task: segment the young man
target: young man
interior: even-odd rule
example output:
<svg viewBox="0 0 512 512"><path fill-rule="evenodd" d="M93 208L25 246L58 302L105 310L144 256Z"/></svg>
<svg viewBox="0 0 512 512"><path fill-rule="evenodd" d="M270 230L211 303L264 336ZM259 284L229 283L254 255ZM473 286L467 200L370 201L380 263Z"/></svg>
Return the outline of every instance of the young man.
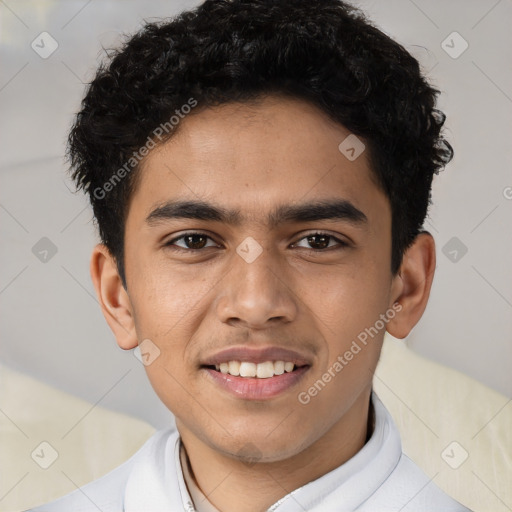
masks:
<svg viewBox="0 0 512 512"><path fill-rule="evenodd" d="M122 349L140 348L147 373L155 392L176 417L177 428L157 432L131 459L107 475L36 511L170 512L341 511L467 511L444 493L401 451L399 435L388 412L371 389L385 331L404 339L421 317L427 304L435 267L435 240L421 228L429 205L432 178L452 157L452 149L440 134L445 117L435 107L436 92L421 75L416 59L367 21L359 11L337 0L211 0L169 22L146 25L100 70L88 90L68 141L74 179L90 196L102 241L93 251L90 270L102 310Z"/></svg>

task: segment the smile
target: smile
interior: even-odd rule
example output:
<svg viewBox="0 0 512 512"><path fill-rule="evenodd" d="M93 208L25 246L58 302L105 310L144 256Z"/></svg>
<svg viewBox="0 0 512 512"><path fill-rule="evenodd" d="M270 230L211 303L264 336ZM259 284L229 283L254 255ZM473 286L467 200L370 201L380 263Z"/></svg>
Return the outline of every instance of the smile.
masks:
<svg viewBox="0 0 512 512"><path fill-rule="evenodd" d="M268 361L256 364L252 362L240 361L230 361L215 365L215 369L224 374L229 374L233 376L264 378L270 378L276 375L280 375L294 371L295 365L293 362L277 361Z"/></svg>
<svg viewBox="0 0 512 512"><path fill-rule="evenodd" d="M216 386L234 396L247 400L263 400L272 398L287 391L301 380L309 369L310 365L297 366L293 363L281 361L268 361L256 364L251 362L230 361L222 364L202 367Z"/></svg>

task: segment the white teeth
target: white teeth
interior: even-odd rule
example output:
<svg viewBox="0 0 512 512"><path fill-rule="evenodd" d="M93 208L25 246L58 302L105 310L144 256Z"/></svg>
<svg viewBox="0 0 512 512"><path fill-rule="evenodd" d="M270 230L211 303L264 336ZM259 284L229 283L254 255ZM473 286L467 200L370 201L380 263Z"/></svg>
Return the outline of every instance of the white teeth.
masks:
<svg viewBox="0 0 512 512"><path fill-rule="evenodd" d="M274 374L276 375L280 375L284 373L285 365L286 364L282 361L277 361L275 362L274 363Z"/></svg>
<svg viewBox="0 0 512 512"><path fill-rule="evenodd" d="M294 365L293 363L289 362L285 362L284 364L284 368L285 372L289 372L293 371Z"/></svg>
<svg viewBox="0 0 512 512"><path fill-rule="evenodd" d="M281 375L286 372L292 372L295 367L294 363L281 361L268 361L256 364L251 362L238 361L232 360L234 361L225 362L215 365L216 370L224 374L229 374L235 376L247 377L268 378L272 377L276 375Z"/></svg>
<svg viewBox="0 0 512 512"><path fill-rule="evenodd" d="M241 363L237 361L231 361L228 363L229 369L229 373L234 376L236 376L240 375L240 369Z"/></svg>
<svg viewBox="0 0 512 512"><path fill-rule="evenodd" d="M239 372L241 377L255 377L256 375L257 369L256 364L249 362L241 362L240 365Z"/></svg>
<svg viewBox="0 0 512 512"><path fill-rule="evenodd" d="M256 375L259 378L269 378L273 376L274 374L274 366L273 362L269 361L262 363L257 364Z"/></svg>

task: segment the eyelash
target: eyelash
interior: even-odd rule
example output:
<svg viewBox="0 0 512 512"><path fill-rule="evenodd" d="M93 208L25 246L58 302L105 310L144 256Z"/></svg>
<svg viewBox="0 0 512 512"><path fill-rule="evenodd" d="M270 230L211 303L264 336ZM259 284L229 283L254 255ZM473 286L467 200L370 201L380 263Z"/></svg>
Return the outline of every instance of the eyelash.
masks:
<svg viewBox="0 0 512 512"><path fill-rule="evenodd" d="M196 249L185 248L172 245L177 241L191 235L199 235L204 236L214 241L212 237L203 232L186 232L184 234L169 241L164 244L165 247L174 251L192 253L202 251L208 248ZM315 232L309 233L299 239L295 244L311 236L325 236L330 238L329 243L333 240L338 243L338 247L334 247L334 249L342 249L348 247L348 243L328 233L317 231ZM322 249L310 249L311 252L317 253L326 252L329 250L333 250L333 247L329 247ZM300 249L306 249L308 248L302 247Z"/></svg>

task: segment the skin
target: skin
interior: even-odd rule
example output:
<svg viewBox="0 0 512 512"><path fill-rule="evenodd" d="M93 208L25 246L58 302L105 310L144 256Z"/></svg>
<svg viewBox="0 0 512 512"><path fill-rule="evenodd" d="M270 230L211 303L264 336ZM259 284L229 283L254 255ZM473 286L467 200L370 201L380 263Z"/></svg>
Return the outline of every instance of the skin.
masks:
<svg viewBox="0 0 512 512"><path fill-rule="evenodd" d="M232 103L195 112L182 121L174 137L151 152L143 162L136 191L131 199L125 227L125 262L128 290L123 289L114 260L104 245L96 245L91 258L91 274L102 309L120 347L129 350L148 338L160 349L160 356L145 368L154 390L174 415L198 486L221 512L261 512L293 490L329 472L356 454L365 444L373 373L378 361L385 330L397 338L405 338L421 317L427 304L435 267L435 240L424 231L406 252L398 275L391 275L391 212L389 200L374 182L365 151L351 162L337 148L350 132L313 106L301 100L271 96L254 103ZM259 347L274 345L300 350L311 357L312 365L299 384L269 400L248 401L226 394L199 367L202 356L238 344ZM264 220L277 205L335 198L347 199L367 216L367 222L360 226L342 219L282 224L270 230ZM171 199L201 199L226 208L236 208L247 217L239 227L215 221L172 219L148 225L146 218L155 207ZM354 339L397 302L402 310L305 406L297 400L298 392L307 391L350 346ZM207 246L194 254L183 239L173 242L184 250L176 253L164 244L191 230L203 231L210 238L198 240ZM260 244L263 253L249 264L235 250L250 235ZM309 243L306 237L318 230L350 244L343 248L332 238L323 253L318 238Z"/></svg>

